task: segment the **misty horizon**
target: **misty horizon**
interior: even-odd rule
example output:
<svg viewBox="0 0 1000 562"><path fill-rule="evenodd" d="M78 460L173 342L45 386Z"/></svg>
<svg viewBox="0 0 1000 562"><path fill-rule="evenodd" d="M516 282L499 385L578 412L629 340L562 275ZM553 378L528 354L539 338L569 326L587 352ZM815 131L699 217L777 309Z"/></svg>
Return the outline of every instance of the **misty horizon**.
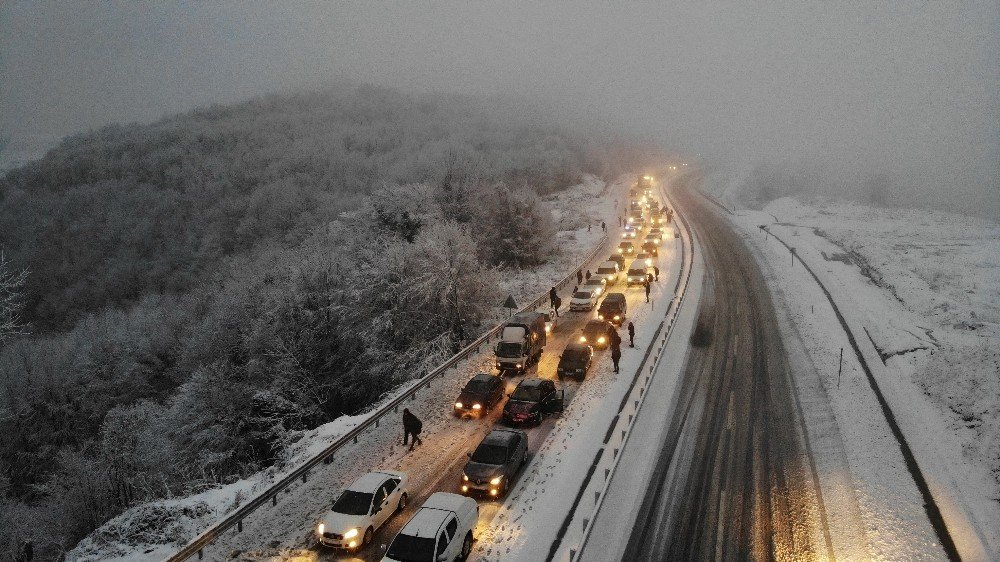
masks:
<svg viewBox="0 0 1000 562"><path fill-rule="evenodd" d="M986 1L955 7L915 2L876 7L787 3L760 7L720 4L667 6L645 5L626 11L598 5L523 5L514 10L459 4L371 6L361 4L229 5L8 5L0 10L3 105L0 136L6 142L5 161L34 158L67 135L113 123L144 122L216 103L233 103L258 96L356 84L387 86L411 93L448 93L529 100L566 125L645 138L672 152L702 156L703 163L743 177L760 166L818 179L809 189L831 196L853 196L851 186L876 175L893 178L896 206L935 206L995 217L1000 211L1000 120L998 116L1000 8Z"/></svg>

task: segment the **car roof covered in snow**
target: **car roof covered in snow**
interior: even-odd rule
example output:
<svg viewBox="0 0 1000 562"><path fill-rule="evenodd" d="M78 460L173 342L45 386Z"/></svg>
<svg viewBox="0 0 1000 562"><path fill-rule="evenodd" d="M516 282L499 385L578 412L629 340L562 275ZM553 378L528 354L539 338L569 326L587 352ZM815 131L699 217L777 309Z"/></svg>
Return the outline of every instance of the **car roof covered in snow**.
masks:
<svg viewBox="0 0 1000 562"><path fill-rule="evenodd" d="M375 491L389 478L399 478L402 474L386 472L372 472L364 475L353 482L346 490L367 493L371 493Z"/></svg>
<svg viewBox="0 0 1000 562"><path fill-rule="evenodd" d="M507 445L514 441L519 437L526 437L526 434L517 430L505 429L497 428L492 430L483 440L480 444L499 445Z"/></svg>
<svg viewBox="0 0 1000 562"><path fill-rule="evenodd" d="M449 514L453 512L457 514L472 508L471 506L475 504L475 500L455 494L444 492L436 492L429 497L417 512L403 528L401 534L418 537L434 538Z"/></svg>

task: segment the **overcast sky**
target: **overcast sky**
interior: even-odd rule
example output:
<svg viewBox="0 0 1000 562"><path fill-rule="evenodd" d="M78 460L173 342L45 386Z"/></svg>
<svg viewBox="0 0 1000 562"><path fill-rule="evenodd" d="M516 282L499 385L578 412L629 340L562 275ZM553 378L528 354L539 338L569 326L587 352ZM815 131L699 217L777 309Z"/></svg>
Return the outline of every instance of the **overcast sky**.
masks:
<svg viewBox="0 0 1000 562"><path fill-rule="evenodd" d="M563 115L639 131L678 151L701 154L732 164L774 161L822 160L833 166L887 166L925 187L951 190L967 203L982 201L1000 210L1000 4L994 0L947 2L628 3L494 2L293 3L285 0L272 3L5 3L0 12L0 131L9 142L8 152L36 150L63 135L112 122L145 121L207 103L239 100L257 94L348 81L392 85L404 89L521 95L557 104Z"/></svg>

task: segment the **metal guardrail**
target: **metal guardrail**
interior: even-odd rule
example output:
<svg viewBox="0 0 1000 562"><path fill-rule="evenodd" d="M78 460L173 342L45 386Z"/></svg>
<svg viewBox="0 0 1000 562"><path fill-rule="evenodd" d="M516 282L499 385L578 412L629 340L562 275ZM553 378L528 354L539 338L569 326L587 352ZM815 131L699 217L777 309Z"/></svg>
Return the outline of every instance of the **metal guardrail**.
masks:
<svg viewBox="0 0 1000 562"><path fill-rule="evenodd" d="M606 496L607 490L621 458L620 454L631 435L632 426L647 395L646 391L656 367L663 356L663 351L676 323L694 264L694 237L689 225L678 210L676 215L686 234L682 243L682 267L687 270L678 277L674 290L674 299L670 304L663 320L658 324L650 344L619 406L618 412L612 420L605 435L603 444L596 455L572 505L550 549L547 561L555 560L560 551L565 553L558 559L567 559L563 544L573 522L577 517L577 511L586 491L591 488L592 478L602 462L606 463L603 474L603 482L594 487L594 504L589 517L583 517L578 542L569 547L568 558L571 562L578 559L589 540L594 522ZM617 435L619 443L616 447L611 447L610 442ZM652 365L646 366L652 354ZM684 242L691 246L686 251ZM645 379L641 377L646 370ZM665 200L669 200L662 191Z"/></svg>
<svg viewBox="0 0 1000 562"><path fill-rule="evenodd" d="M298 481L306 482L310 470L321 463L328 464L338 450L347 445L358 442L358 437L370 429L378 428L381 418L390 413L398 413L399 405L412 398L422 389L428 388L433 379L444 375L447 370L472 355L481 352L481 347L486 344L501 331L504 322L500 322L449 359L413 384L411 388L377 410L357 426L312 458L216 524L204 531L175 554L167 558L165 562L182 562L196 555L200 561L203 556L203 549L229 529L236 527L237 532L242 532L243 520L270 501L272 506L277 505L278 496L281 491ZM609 239L605 232L593 251L569 274L555 285L558 290L576 282L576 272L584 268L603 252L607 251ZM548 291L521 308L519 312L534 310L548 302Z"/></svg>

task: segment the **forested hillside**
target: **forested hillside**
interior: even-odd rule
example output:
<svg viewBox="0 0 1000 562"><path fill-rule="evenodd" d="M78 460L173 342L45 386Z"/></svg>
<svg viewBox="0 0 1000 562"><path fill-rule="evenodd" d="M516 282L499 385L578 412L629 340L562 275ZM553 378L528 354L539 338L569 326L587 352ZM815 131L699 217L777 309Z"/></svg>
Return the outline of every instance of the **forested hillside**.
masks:
<svg viewBox="0 0 1000 562"><path fill-rule="evenodd" d="M417 376L478 332L499 301L496 279L507 269L542 264L554 249L552 217L537 195L575 184L585 172L608 177L635 165L641 156L632 148L549 125L540 115L494 100L439 95L407 96L386 88L348 87L305 95L272 97L194 111L147 125L113 126L66 139L41 160L11 171L0 180L0 242L11 274L28 269L15 301L29 335L10 337L0 348L0 547L7 554L29 539L41 559L55 558L104 521L139 501L182 494L233 479L280 461L290 431L315 426L345 413L358 411L402 381Z"/></svg>

